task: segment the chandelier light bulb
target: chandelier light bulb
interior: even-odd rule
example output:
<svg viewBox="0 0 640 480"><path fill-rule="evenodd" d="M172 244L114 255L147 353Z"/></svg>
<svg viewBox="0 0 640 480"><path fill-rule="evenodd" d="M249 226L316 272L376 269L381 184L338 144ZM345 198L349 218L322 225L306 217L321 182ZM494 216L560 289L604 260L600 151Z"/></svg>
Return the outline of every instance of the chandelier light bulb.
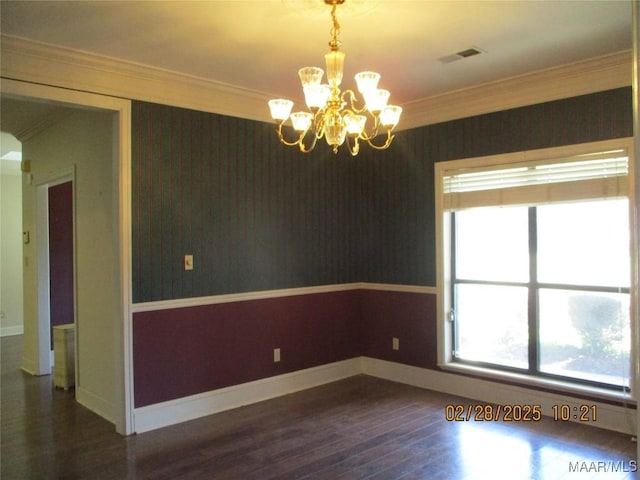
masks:
<svg viewBox="0 0 640 480"><path fill-rule="evenodd" d="M302 84L303 88L312 85L318 85L321 83L324 72L321 68L315 67L302 67L298 72L299 77Z"/></svg>
<svg viewBox="0 0 640 480"><path fill-rule="evenodd" d="M292 101L285 99L275 99L268 102L270 109L272 118L280 122L284 122L288 119L294 104Z"/></svg>
<svg viewBox="0 0 640 480"><path fill-rule="evenodd" d="M363 115L348 114L344 116L344 121L348 135L353 136L357 136L361 134L364 130L367 118Z"/></svg>
<svg viewBox="0 0 640 480"><path fill-rule="evenodd" d="M316 85L308 85L304 87L305 100L308 108L313 111L315 110L324 109L331 94L331 88L326 84L318 84Z"/></svg>
<svg viewBox="0 0 640 480"><path fill-rule="evenodd" d="M366 108L375 115L379 114L383 110L387 103L390 93L388 90L382 89L374 89L364 92L363 94L366 104Z"/></svg>
<svg viewBox="0 0 640 480"><path fill-rule="evenodd" d="M295 112L290 115L294 130L299 133L305 132L309 129L312 123L313 119L313 114L306 112Z"/></svg>
<svg viewBox="0 0 640 480"><path fill-rule="evenodd" d="M361 94L376 89L380 78L380 74L373 72L368 71L366 72L361 72L355 75L354 79L355 78L358 90Z"/></svg>
<svg viewBox="0 0 640 480"><path fill-rule="evenodd" d="M398 124L400 116L402 112L402 108L398 106L392 105L387 105L380 114L380 123L386 128L394 128Z"/></svg>

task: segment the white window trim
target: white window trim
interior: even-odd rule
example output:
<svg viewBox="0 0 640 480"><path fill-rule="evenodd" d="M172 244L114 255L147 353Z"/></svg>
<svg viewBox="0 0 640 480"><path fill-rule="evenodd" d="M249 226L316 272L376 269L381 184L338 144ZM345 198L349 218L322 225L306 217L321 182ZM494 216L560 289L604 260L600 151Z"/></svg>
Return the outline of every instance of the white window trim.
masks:
<svg viewBox="0 0 640 480"><path fill-rule="evenodd" d="M486 378L503 380L541 387L552 388L573 393L613 399L635 399L636 385L640 384L640 379L635 377L630 378L631 394L620 391L608 390L565 382L484 368L453 362L452 347L452 325L447 316L451 310L452 302L449 285L451 280L451 260L448 245L451 229L450 216L446 214L443 187L443 178L447 172L464 168L476 168L488 165L507 168L514 163L535 162L608 150L625 149L629 157L628 194L630 205L630 224L632 273L638 270L638 241L635 223L637 204L633 152L633 137L613 140L496 155L439 162L435 164L435 187L436 267L437 311L437 344L438 366L444 370L461 373L468 373ZM636 372L640 371L639 347L636 342L637 332L640 328L640 321L638 317L638 286L635 281L635 275L631 277L631 357L637 364L632 366L631 371Z"/></svg>

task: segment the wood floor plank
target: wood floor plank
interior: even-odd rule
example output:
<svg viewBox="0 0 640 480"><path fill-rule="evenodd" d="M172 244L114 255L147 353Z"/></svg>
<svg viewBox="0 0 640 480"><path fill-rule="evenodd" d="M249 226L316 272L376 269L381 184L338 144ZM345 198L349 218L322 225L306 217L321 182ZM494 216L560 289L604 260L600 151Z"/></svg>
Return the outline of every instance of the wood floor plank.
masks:
<svg viewBox="0 0 640 480"><path fill-rule="evenodd" d="M547 418L535 423L474 422L446 422L443 409L447 403L469 404L468 400L365 376L357 376L339 382L138 435L123 437L115 433L113 426L75 402L72 393L54 389L50 377L33 377L19 371L21 337L3 337L0 344L2 359L0 462L2 479L143 479L147 480L252 479L386 480L441 479L445 480L528 479L558 480L584 478L629 480L635 478L635 472L621 471L606 474L570 473L569 466L578 462L609 462L630 468L636 449L629 436L573 423L557 423Z"/></svg>

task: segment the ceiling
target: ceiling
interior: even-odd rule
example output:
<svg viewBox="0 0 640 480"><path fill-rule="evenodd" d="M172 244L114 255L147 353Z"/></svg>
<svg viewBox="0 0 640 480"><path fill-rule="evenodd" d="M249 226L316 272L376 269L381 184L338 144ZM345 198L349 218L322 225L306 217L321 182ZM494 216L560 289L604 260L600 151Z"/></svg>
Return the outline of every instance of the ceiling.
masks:
<svg viewBox="0 0 640 480"><path fill-rule="evenodd" d="M631 49L632 45L631 0L583 1L431 1L409 0L346 0L337 10L342 48L346 55L344 88L355 88L353 74L363 70L377 70L382 76L380 86L391 91L390 103L401 104L492 81ZM330 8L322 0L194 1L20 1L2 0L0 4L1 33L224 83L276 97L301 98L297 70L303 66L323 66L323 55L327 51L331 25ZM460 59L451 56L472 47L479 49L482 54Z"/></svg>
<svg viewBox="0 0 640 480"><path fill-rule="evenodd" d="M9 132L18 139L26 139L34 133L44 129L52 124L59 118L72 112L73 108L50 102L38 101L26 101L22 99L3 96L0 99L0 129L5 132ZM11 150L15 150L15 144L10 144L7 142L3 142L0 146L0 156Z"/></svg>

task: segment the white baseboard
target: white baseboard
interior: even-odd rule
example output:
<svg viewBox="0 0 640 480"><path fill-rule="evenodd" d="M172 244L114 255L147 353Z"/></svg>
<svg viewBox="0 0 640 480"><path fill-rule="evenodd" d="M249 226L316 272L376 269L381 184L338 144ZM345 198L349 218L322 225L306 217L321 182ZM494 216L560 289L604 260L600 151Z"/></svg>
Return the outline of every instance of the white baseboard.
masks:
<svg viewBox="0 0 640 480"><path fill-rule="evenodd" d="M353 376L362 373L361 357L333 363L251 382L135 409L134 414L134 432L140 433L213 414L325 384Z"/></svg>
<svg viewBox="0 0 640 480"><path fill-rule="evenodd" d="M134 432L140 433L191 420L332 382L360 374L364 374L396 382L467 398L486 403L506 405L540 405L543 415L552 416L552 406L557 405L569 405L571 409L587 403L597 407L597 421L582 424L620 432L632 435L636 435L636 410L594 401L584 402L576 398L478 379L365 357L361 357L343 361L233 386L135 409L134 414Z"/></svg>
<svg viewBox="0 0 640 480"><path fill-rule="evenodd" d="M39 371L37 358L29 357L24 356L24 351L23 355L20 369L30 375L36 376L43 375L38 373Z"/></svg>
<svg viewBox="0 0 640 480"><path fill-rule="evenodd" d="M633 435L637 434L636 410L594 401L585 402L575 398L560 395L516 386L501 384L495 382L410 366L367 357L362 357L362 373L392 381L463 397L487 403L506 405L540 405L543 416L552 416L552 406L557 405L569 405L572 412L574 406L578 408L583 404L596 405L597 413L597 422L575 422Z"/></svg>
<svg viewBox="0 0 640 480"><path fill-rule="evenodd" d="M33 361L23 360L23 365L19 368L26 373L33 376L38 376L37 371L37 369Z"/></svg>
<svg viewBox="0 0 640 480"><path fill-rule="evenodd" d="M115 408L114 404L91 392L81 387L76 385L75 392L76 401L103 418L112 423L115 423L115 416L114 414Z"/></svg>
<svg viewBox="0 0 640 480"><path fill-rule="evenodd" d="M0 337L11 336L20 335L24 334L24 328L23 324L18 326L2 327L0 329Z"/></svg>

